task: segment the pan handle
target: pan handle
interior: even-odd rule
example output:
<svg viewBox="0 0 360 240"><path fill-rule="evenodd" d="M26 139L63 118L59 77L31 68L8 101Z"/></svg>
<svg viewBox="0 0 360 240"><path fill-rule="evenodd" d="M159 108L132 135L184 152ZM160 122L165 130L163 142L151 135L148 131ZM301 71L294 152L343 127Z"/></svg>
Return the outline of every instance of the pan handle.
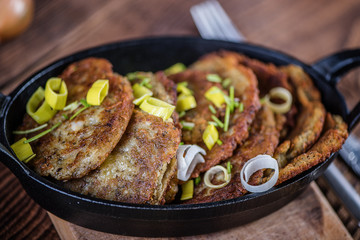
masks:
<svg viewBox="0 0 360 240"><path fill-rule="evenodd" d="M340 81L341 77L352 69L356 67L360 66L360 49L348 49L350 50L345 50L331 55L321 59L313 64L312 67L321 74L322 74L329 83L334 86ZM350 112L347 117L347 122L350 130L352 130L360 120L360 101Z"/></svg>

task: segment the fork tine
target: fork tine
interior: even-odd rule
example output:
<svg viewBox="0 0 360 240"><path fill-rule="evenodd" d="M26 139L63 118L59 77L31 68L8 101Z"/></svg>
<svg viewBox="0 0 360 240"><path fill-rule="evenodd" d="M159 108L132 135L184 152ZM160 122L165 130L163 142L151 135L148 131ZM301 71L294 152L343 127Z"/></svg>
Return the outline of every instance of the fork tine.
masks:
<svg viewBox="0 0 360 240"><path fill-rule="evenodd" d="M245 37L238 31L234 24L229 17L218 1L214 0L210 0L212 1L208 1L208 5L213 14L213 16L216 20L217 23L222 25L222 30L227 37L229 41L244 41Z"/></svg>
<svg viewBox="0 0 360 240"><path fill-rule="evenodd" d="M228 16L224 10L218 2L214 0L210 0L191 7L190 11L196 25L202 37L208 39L218 39L238 42L240 41L244 41L245 39L237 30Z"/></svg>
<svg viewBox="0 0 360 240"><path fill-rule="evenodd" d="M210 13L207 8L206 3L207 2L205 2L198 5L193 6L190 10L192 16L201 36L206 39L213 39L215 38L225 40L227 39L222 35L224 34L219 34L218 24L214 23L214 19L212 18Z"/></svg>

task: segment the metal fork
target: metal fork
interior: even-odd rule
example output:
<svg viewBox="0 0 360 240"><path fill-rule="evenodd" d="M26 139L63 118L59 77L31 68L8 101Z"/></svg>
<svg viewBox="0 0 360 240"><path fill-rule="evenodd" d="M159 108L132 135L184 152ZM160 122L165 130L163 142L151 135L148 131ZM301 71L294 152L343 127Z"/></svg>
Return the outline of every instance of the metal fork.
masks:
<svg viewBox="0 0 360 240"><path fill-rule="evenodd" d="M226 13L219 3L215 0L210 0L191 7L190 12L195 23L203 39L217 39L236 42L240 42L245 41L245 37L240 33Z"/></svg>
<svg viewBox="0 0 360 240"><path fill-rule="evenodd" d="M217 39L235 42L240 42L245 41L245 37L237 29L217 0L209 0L194 6L189 10L202 38L209 39ZM325 172L324 176L326 180L333 189L336 194L353 216L357 219L359 225L360 227L360 196L341 173L334 164L331 164Z"/></svg>

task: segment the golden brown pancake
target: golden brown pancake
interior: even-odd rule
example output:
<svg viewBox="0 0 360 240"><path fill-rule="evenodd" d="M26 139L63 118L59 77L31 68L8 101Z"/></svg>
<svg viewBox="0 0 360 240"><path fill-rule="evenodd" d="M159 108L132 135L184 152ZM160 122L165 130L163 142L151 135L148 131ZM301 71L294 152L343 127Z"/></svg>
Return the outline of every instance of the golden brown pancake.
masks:
<svg viewBox="0 0 360 240"><path fill-rule="evenodd" d="M38 174L45 176L50 176L58 180L65 180L82 177L101 165L119 141L124 132L129 121L133 110L133 99L131 86L126 79L112 72L112 66L106 59L88 58L72 64L66 68L60 77L65 81L68 89L68 104L74 101L79 101L86 98L86 94L94 82L99 79L109 79L109 93L100 106L91 106L82 112L72 120L66 120L63 115L71 116L83 107L81 106L72 111L59 111L48 123L48 128L59 122L63 122L60 126L31 144L36 156L30 163ZM37 126L36 122L30 117L26 115L20 129L30 129Z"/></svg>

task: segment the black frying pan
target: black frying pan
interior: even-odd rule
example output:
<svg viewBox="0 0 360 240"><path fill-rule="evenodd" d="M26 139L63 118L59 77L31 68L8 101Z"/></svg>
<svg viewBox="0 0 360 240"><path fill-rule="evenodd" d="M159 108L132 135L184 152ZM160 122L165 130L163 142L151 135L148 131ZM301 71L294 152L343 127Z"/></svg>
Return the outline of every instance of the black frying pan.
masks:
<svg viewBox="0 0 360 240"><path fill-rule="evenodd" d="M262 217L282 207L303 191L309 183L321 175L333 159L335 154L322 163L286 182L264 193L247 195L243 197L224 201L203 204L154 206L130 204L109 201L93 198L69 191L38 175L22 163L17 160L9 150L13 142L12 131L21 123L25 110L25 105L30 96L40 85L44 86L48 78L58 75L72 62L91 56L107 58L114 66L114 71L123 74L137 70L148 71L155 71L164 69L177 62L190 64L204 54L221 49L236 51L265 62L271 62L277 65L297 64L301 66L312 78L322 94L324 104L327 110L333 113L341 115L347 122L350 130L359 121L360 111L360 103L349 113L343 97L336 88L336 84L341 76L352 68L360 65L360 49L341 52L323 59L312 65L308 65L294 58L280 52L246 43L234 43L196 38L171 38L166 37L136 40L105 45L80 52L56 61L27 79L8 96L0 95L0 152L1 160L19 179L27 193L43 208L63 219L88 228L118 234L138 236L177 236L192 235L212 232L241 225Z"/></svg>

